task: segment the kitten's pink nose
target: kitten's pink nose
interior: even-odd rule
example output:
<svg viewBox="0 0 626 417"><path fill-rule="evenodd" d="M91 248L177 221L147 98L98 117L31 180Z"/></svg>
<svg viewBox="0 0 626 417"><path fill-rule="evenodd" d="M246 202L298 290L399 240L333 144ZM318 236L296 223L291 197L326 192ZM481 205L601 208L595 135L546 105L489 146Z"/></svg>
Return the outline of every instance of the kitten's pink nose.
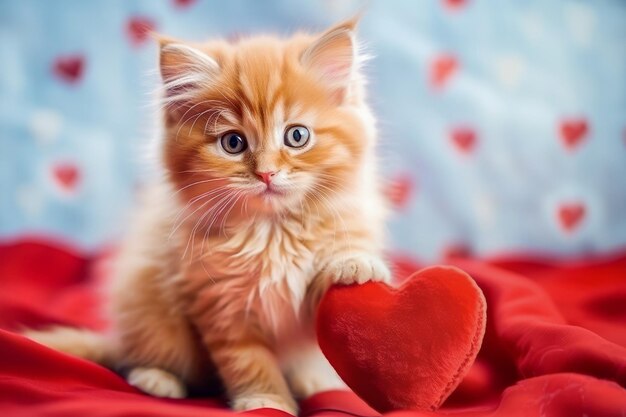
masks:
<svg viewBox="0 0 626 417"><path fill-rule="evenodd" d="M267 172L257 172L255 173L259 179L269 186L273 177L275 176L277 172L275 171L269 171Z"/></svg>

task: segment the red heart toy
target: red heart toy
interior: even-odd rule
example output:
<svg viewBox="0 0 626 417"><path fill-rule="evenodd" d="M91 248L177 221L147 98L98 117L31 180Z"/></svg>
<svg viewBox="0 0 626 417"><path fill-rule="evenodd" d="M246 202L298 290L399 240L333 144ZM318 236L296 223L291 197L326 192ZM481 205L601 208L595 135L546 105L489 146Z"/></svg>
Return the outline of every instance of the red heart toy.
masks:
<svg viewBox="0 0 626 417"><path fill-rule="evenodd" d="M424 269L412 275L401 287L394 289L380 283L332 287L321 301L317 315L317 334L321 349L334 368L351 389L371 406L380 412L402 409L433 410L438 408L457 386L470 368L481 346L486 324L486 302L481 291L469 275L454 267L436 266Z"/></svg>

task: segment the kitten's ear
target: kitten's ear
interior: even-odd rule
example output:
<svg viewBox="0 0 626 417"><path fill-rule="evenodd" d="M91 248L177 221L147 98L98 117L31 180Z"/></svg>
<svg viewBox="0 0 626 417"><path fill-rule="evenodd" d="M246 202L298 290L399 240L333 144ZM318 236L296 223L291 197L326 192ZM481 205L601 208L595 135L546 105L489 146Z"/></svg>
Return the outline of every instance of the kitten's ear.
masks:
<svg viewBox="0 0 626 417"><path fill-rule="evenodd" d="M355 38L355 30L358 18L355 18L333 27L325 32L306 49L301 56L301 63L307 68L314 72L335 91L344 95L352 81L357 59L357 48Z"/></svg>
<svg viewBox="0 0 626 417"><path fill-rule="evenodd" d="M160 52L160 71L167 100L171 102L183 101L193 99L194 94L203 88L211 86L220 71L220 67L217 61L205 52L201 50L184 43L164 38L159 38Z"/></svg>

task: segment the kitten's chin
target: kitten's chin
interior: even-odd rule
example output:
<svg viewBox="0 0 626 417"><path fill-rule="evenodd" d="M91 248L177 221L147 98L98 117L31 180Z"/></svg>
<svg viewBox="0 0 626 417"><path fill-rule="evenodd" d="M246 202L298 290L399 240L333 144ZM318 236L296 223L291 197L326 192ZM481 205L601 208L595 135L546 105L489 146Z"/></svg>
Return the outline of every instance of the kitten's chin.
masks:
<svg viewBox="0 0 626 417"><path fill-rule="evenodd" d="M282 204L274 197L257 197L249 202L249 208L257 214L263 214L268 215L280 213L285 210L284 204Z"/></svg>

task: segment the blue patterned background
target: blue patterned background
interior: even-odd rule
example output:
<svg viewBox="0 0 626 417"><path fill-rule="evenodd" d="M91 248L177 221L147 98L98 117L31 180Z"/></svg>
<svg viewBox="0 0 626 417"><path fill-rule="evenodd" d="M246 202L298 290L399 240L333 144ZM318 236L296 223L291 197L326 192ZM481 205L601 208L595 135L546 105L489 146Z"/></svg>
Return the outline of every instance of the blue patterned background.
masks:
<svg viewBox="0 0 626 417"><path fill-rule="evenodd" d="M570 254L608 251L626 246L626 2L619 0L577 1L454 0L394 1L371 1L359 30L375 60L369 63L371 102L379 116L383 173L395 183L396 212L390 225L393 246L432 260L449 253L496 254L513 251ZM117 240L124 229L124 218L143 174L139 156L156 126L150 104L155 78L156 49L142 28L150 27L169 35L197 40L213 36L234 36L262 31L288 34L299 28L319 30L361 9L360 1L264 1L152 0L148 1L2 0L0 4L0 238L34 234L59 237L90 250Z"/></svg>

